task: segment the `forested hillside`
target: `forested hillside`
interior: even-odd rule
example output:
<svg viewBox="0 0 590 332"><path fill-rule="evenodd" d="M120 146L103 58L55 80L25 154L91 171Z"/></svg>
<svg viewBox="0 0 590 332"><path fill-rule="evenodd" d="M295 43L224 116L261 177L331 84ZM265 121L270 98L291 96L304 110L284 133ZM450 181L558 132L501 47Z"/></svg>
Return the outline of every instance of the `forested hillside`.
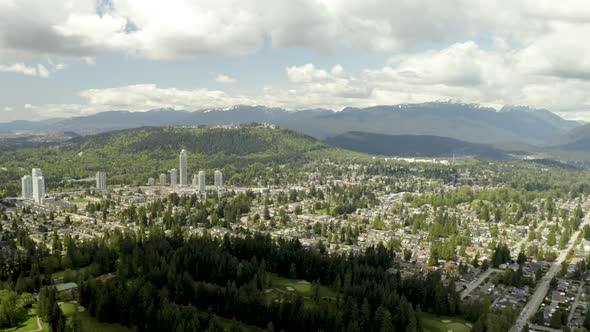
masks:
<svg viewBox="0 0 590 332"><path fill-rule="evenodd" d="M461 141L453 138L427 135L386 135L361 132L348 132L337 136L326 139L325 142L334 146L355 151L372 154L414 157L424 156L429 157L448 157L453 155L460 156L474 156L486 159L508 159L509 157L506 153L485 144L477 144Z"/></svg>
<svg viewBox="0 0 590 332"><path fill-rule="evenodd" d="M19 177L30 173L32 167L41 167L45 176L48 188L54 188L58 186L68 186L68 180L93 177L97 171L106 171L110 184L145 184L148 177L156 177L172 168L178 168L178 155L181 149L186 149L188 153L188 165L189 177L201 170L221 169L229 183L242 184L262 169L297 159L302 157L308 152L328 148L324 144L310 137L287 130L266 128L252 125L233 128L216 128L210 127L188 128L175 127L159 128L150 127L125 130L74 138L64 143L46 146L0 151L0 181L0 195L17 195L20 191Z"/></svg>

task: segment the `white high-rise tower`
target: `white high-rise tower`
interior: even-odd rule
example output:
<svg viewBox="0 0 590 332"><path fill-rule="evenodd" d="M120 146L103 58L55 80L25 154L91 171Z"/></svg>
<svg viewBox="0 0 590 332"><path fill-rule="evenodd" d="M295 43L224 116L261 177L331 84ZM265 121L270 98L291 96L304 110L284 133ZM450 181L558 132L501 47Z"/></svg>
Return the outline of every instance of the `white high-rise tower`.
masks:
<svg viewBox="0 0 590 332"><path fill-rule="evenodd" d="M33 199L39 204L43 203L43 201L45 194L45 183L44 178L43 176L39 176L34 178L33 183L33 188L37 190L35 191L34 189L34 195Z"/></svg>
<svg viewBox="0 0 590 332"><path fill-rule="evenodd" d="M171 169L170 171L169 169L170 177L170 184L172 187L176 187L178 183L178 174L177 169Z"/></svg>
<svg viewBox="0 0 590 332"><path fill-rule="evenodd" d="M195 174L193 176L192 182L192 186L197 187L198 185L198 176L199 175Z"/></svg>
<svg viewBox="0 0 590 332"><path fill-rule="evenodd" d="M101 190L106 190L107 188L107 184L106 173L104 172L97 172L96 175L96 189Z"/></svg>
<svg viewBox="0 0 590 332"><path fill-rule="evenodd" d="M187 171L187 156L186 152L183 148L180 153L180 163L179 167L180 173L180 186L185 186L188 184Z"/></svg>
<svg viewBox="0 0 590 332"><path fill-rule="evenodd" d="M23 199L31 199L33 196L33 187L32 178L30 175L26 175L22 177L22 195L21 195Z"/></svg>
<svg viewBox="0 0 590 332"><path fill-rule="evenodd" d="M45 184L42 172L40 168L33 168L32 171L32 194L33 198L37 203L41 203L45 195Z"/></svg>
<svg viewBox="0 0 590 332"><path fill-rule="evenodd" d="M159 180L160 186L164 186L166 185L166 181L167 177L165 173L161 173L159 176Z"/></svg>
<svg viewBox="0 0 590 332"><path fill-rule="evenodd" d="M219 188L223 187L223 175L221 171L217 170L214 173L214 183L215 187Z"/></svg>
<svg viewBox="0 0 590 332"><path fill-rule="evenodd" d="M199 184L198 182L199 191L204 193L205 191L206 193L206 176L204 171L199 171L198 176Z"/></svg>

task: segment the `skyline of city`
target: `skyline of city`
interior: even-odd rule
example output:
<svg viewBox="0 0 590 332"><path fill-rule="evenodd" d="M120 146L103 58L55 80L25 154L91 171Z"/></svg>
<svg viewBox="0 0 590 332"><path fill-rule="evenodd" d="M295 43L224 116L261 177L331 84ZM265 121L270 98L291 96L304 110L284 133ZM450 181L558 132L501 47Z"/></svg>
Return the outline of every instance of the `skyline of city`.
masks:
<svg viewBox="0 0 590 332"><path fill-rule="evenodd" d="M24 175L21 179L21 199L33 199L37 204L42 204L46 194L45 180L41 168L32 168L31 175ZM182 149L179 155L179 166L180 172L174 168L167 171L170 175L169 187L185 187L189 186L188 181L188 158L186 150ZM191 186L196 187L196 191L202 193L206 193L206 172L201 170L193 175ZM107 173L103 171L98 171L95 176L96 190L107 190ZM223 188L223 173L219 170L214 170L213 175L213 186L218 189ZM164 186L168 185L166 173L159 174L159 185ZM154 186L156 182L151 176L148 180L148 186Z"/></svg>

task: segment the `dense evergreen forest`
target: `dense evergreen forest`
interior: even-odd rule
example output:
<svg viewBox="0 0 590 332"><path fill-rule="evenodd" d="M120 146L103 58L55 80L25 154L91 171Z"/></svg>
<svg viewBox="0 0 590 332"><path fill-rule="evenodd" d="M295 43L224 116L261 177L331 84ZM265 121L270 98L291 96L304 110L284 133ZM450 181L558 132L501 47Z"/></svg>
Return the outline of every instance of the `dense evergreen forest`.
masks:
<svg viewBox="0 0 590 332"><path fill-rule="evenodd" d="M11 196L20 194L20 177L30 173L32 167L39 167L43 170L48 188L79 186L80 183L69 183L68 179L80 179L92 177L99 171L107 172L109 184L144 185L149 177L157 178L160 173L164 173L171 168L178 168L178 155L181 149L186 149L188 153L189 175L202 170L221 169L228 184L249 185L267 166L282 164L303 158L307 152L329 149L326 145L310 137L283 129L274 129L253 125L236 128L222 128L208 127L190 128L176 127L160 128L150 127L125 130L74 138L64 143L27 148L13 149L0 149L0 165L6 169L0 171L0 195Z"/></svg>
<svg viewBox="0 0 590 332"><path fill-rule="evenodd" d="M399 275L385 272L393 260L393 253L381 245L369 248L362 254L354 256L327 255L303 248L297 239L273 241L267 236L255 234L238 237L213 238L207 233L185 239L178 233L166 237L163 232L154 232L146 238L134 233L111 232L102 239L77 244L70 239L65 241L66 256L50 255L44 247L38 247L24 236L21 229L17 242L27 248L27 255L20 257L2 257L3 267L2 279L5 285L12 285L17 292L34 292L42 289L40 302L41 314L51 324L54 331L62 331L63 319L57 311L51 309L56 296L48 285L53 268L83 269L69 278L80 285L79 302L101 321L116 322L135 328L139 331L190 331L208 328L207 312L238 321L248 325L287 331L344 330L390 330L392 326L407 327L409 331L419 330L420 322L418 312L422 310L440 314L452 315L460 311L460 302L453 283L444 285L439 274L435 273L422 277L401 280ZM269 299L264 291L272 285L274 275L311 281L318 287L322 285L337 291L337 298L321 297L315 292L311 299L286 293L276 300Z"/></svg>

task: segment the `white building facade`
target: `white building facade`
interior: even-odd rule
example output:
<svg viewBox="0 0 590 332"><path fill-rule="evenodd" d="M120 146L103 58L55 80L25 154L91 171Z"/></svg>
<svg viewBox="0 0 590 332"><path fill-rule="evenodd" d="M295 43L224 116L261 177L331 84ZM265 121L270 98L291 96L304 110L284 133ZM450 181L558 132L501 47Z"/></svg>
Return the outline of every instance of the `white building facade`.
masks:
<svg viewBox="0 0 590 332"><path fill-rule="evenodd" d="M177 169L171 169L170 171L169 169L170 177L170 186L175 187L178 185L178 174Z"/></svg>
<svg viewBox="0 0 590 332"><path fill-rule="evenodd" d="M42 176L38 176L34 178L33 183L33 187L34 191L33 198L36 202L40 204L44 202L43 201L45 196L45 184L44 177Z"/></svg>
<svg viewBox="0 0 590 332"><path fill-rule="evenodd" d="M206 192L206 176L204 171L199 171L198 176L199 183L198 184L199 191L203 193Z"/></svg>
<svg viewBox="0 0 590 332"><path fill-rule="evenodd" d="M180 186L185 186L188 184L187 165L187 154L185 150L183 148L180 153L180 163L179 167L180 173Z"/></svg>
<svg viewBox="0 0 590 332"><path fill-rule="evenodd" d="M97 172L96 175L96 189L101 190L106 190L107 188L107 182L106 173L104 172Z"/></svg>
<svg viewBox="0 0 590 332"><path fill-rule="evenodd" d="M24 199L29 199L33 198L33 188L32 177L30 175L26 175L21 178L22 187L22 192L21 197Z"/></svg>
<svg viewBox="0 0 590 332"><path fill-rule="evenodd" d="M214 173L214 183L215 187L220 188L224 187L223 186L223 175L221 171L217 170Z"/></svg>
<svg viewBox="0 0 590 332"><path fill-rule="evenodd" d="M32 185L32 198L38 203L42 203L43 199L45 195L45 181L42 172L40 168L33 168L32 171L32 179L31 177Z"/></svg>

